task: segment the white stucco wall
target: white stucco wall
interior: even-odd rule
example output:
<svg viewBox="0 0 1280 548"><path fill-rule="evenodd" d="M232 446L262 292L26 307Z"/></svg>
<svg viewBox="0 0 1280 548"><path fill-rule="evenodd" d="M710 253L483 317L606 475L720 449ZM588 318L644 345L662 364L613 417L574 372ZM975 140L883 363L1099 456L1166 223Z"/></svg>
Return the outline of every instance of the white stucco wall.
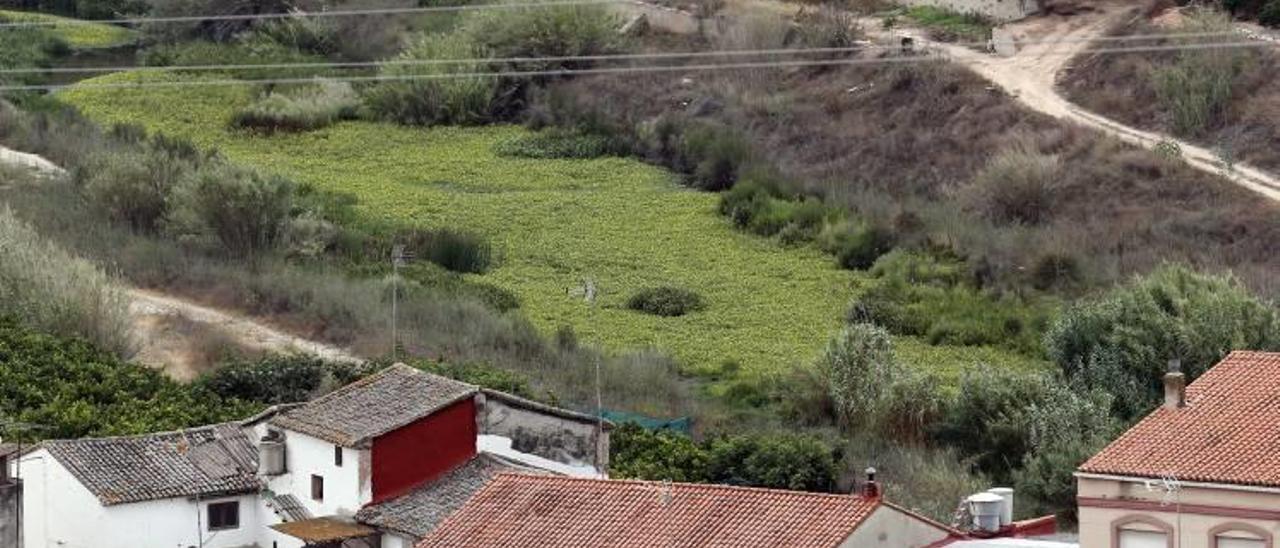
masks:
<svg viewBox="0 0 1280 548"><path fill-rule="evenodd" d="M841 544L841 548L920 548L929 546L948 537L948 531L889 506L881 505L860 524L853 534Z"/></svg>
<svg viewBox="0 0 1280 548"><path fill-rule="evenodd" d="M260 531L256 496L223 497L197 501L190 498L178 498L105 506L45 450L39 450L22 458L22 474L26 487L24 495L24 529L27 548L129 548L152 547L162 548L199 546L202 535L205 548L230 548L256 545ZM231 500L240 501L240 524L235 530L208 531L207 504Z"/></svg>
<svg viewBox="0 0 1280 548"><path fill-rule="evenodd" d="M334 444L302 433L285 430L285 448L286 474L268 478L268 488L279 494L293 494L315 517L330 516L352 516L365 504L372 500L371 485L369 478L369 451L343 448L343 463L340 468L334 464ZM313 474L324 478L324 498L322 502L311 499L311 478Z"/></svg>
<svg viewBox="0 0 1280 548"><path fill-rule="evenodd" d="M414 548L416 541L408 537L390 533L382 535L381 544L381 548Z"/></svg>

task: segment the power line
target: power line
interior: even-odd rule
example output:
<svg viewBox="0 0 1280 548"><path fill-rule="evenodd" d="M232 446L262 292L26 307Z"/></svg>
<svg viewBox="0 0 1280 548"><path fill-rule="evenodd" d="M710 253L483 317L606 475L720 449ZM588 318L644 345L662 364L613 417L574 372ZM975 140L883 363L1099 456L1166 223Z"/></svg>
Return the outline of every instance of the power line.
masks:
<svg viewBox="0 0 1280 548"><path fill-rule="evenodd" d="M720 64L637 66L565 69L488 71L429 74L381 75L328 77L329 81L368 82L508 77L558 76L695 71L823 66L866 65L912 63L945 60L947 56L935 53L907 57L863 59L830 59L787 61L763 61ZM85 89L113 89L222 86L239 85L312 83L316 77L292 77L259 79L211 79L156 82L84 82L69 84L47 85L42 84L0 86L0 91L51 91L73 87ZM1106 54L1269 47L1278 47L1271 43L1249 41L1228 43L1093 49L1060 52L1072 54ZM817 50L790 50L800 52ZM484 62L489 60L479 59L475 62Z"/></svg>
<svg viewBox="0 0 1280 548"><path fill-rule="evenodd" d="M250 70L315 68L349 69L388 66L417 66L564 61L605 61L651 59L671 59L704 57L848 53L871 50L902 50L902 45L861 44L857 46L816 48L793 48L643 53L529 57L436 59L393 59L382 61L268 63L256 64L224 64L145 66L23 68L0 69L0 74L51 74L74 73L79 74L125 72L180 72ZM1019 46L1067 44L1071 42L1059 40L1014 42ZM1209 37L1231 35L1236 33L1193 33L1181 36L1194 37ZM1106 37L1110 40L1139 40L1154 37L1133 35L1126 37ZM950 44L967 47L985 45L976 43ZM1073 42L1085 41L1073 38Z"/></svg>
<svg viewBox="0 0 1280 548"><path fill-rule="evenodd" d="M166 23L220 21L274 20L281 19L417 14L449 12L480 11L494 9L513 9L570 6L582 6L635 3L635 0L548 0L540 2L481 4L403 8L389 8L358 10L339 10L308 12L304 11L258 14L217 14L182 16L105 19L92 20L88 19L34 20L0 22L0 28L49 27L68 25L106 24L117 25L139 25L151 23Z"/></svg>

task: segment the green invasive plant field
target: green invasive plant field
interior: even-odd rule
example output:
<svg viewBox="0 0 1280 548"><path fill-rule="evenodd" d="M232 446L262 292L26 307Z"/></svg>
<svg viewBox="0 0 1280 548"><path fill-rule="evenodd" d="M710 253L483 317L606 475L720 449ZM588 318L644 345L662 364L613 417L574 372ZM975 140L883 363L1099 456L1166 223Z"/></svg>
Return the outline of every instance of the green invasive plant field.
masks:
<svg viewBox="0 0 1280 548"><path fill-rule="evenodd" d="M200 146L215 147L234 161L275 172L322 189L354 194L362 220L372 226L392 225L466 229L491 240L495 265L483 275L469 275L512 291L521 298L523 313L548 334L568 324L580 338L616 350L652 347L672 353L688 372L719 372L727 362L739 365L744 373L772 373L813 359L838 327L847 304L862 284L862 275L840 270L817 249L780 247L776 242L735 230L717 211L717 195L681 187L670 173L629 158L535 159L498 156L493 145L526 135L526 130L513 126L413 128L351 120L308 133L265 136L227 129L231 114L251 100L251 93L240 87L101 89L83 87L64 92L61 97L103 123L141 123L153 131L190 138ZM979 362L1028 364L1033 362L999 350L907 345L902 361L934 369ZM662 317L627 309L627 300L641 289L669 285L686 288L702 296L705 307L681 317ZM89 83L165 78L134 73L107 76ZM588 305L581 293L587 279L596 289L595 307Z"/></svg>
<svg viewBox="0 0 1280 548"><path fill-rule="evenodd" d="M53 23L53 25L37 27L48 29L53 36L60 39L73 49L103 48L123 45L134 40L137 34L129 29L108 24L72 22L75 20L49 14L4 10L0 10L0 21Z"/></svg>

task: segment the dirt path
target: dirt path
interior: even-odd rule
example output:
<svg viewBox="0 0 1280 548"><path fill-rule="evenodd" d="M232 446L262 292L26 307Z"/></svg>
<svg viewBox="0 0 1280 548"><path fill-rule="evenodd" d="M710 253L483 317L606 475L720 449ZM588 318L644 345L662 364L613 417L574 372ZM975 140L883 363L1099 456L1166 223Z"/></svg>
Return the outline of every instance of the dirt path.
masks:
<svg viewBox="0 0 1280 548"><path fill-rule="evenodd" d="M184 381L193 379L208 368L208 354L228 347L260 353L304 353L335 361L364 361L345 349L295 336L246 316L201 305L186 300L142 289L128 289L133 332L138 345L134 360L162 370L171 377ZM42 157L0 147L0 163L30 168L54 176L64 175L65 171Z"/></svg>
<svg viewBox="0 0 1280 548"><path fill-rule="evenodd" d="M1000 56L981 52L962 46L931 41L920 30L889 30L897 36L911 35L917 43L936 49L954 61L969 67L1029 107L1040 112L1089 127L1134 145L1151 148L1162 142L1174 143L1180 147L1184 161L1197 169L1222 176L1241 186L1280 202L1280 179L1264 171L1238 163L1229 171L1225 170L1214 152L1206 148L1165 135L1141 130L1078 107L1060 94L1056 85L1057 76L1078 53L1090 47L1091 40L1102 35L1116 19L1130 13L1123 5L1107 5L1094 12L1067 17L1054 15L1032 18L1004 26L1000 31L1019 40L1032 40L1037 43L1026 45L1010 56ZM875 25L867 24L863 28L878 29ZM875 30L883 37L886 31Z"/></svg>

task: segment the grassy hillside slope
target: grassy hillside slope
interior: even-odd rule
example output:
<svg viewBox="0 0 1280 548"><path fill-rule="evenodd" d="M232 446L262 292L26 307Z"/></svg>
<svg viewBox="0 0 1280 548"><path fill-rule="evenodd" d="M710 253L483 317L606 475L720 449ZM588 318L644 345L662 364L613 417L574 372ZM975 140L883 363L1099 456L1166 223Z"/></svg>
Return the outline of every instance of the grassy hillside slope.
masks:
<svg viewBox="0 0 1280 548"><path fill-rule="evenodd" d="M73 22L75 20L48 14L6 10L0 10L0 21L55 23L56 25L36 27L50 30L50 34L64 41L73 49L88 49L118 46L134 41L137 32L118 26L96 23Z"/></svg>
<svg viewBox="0 0 1280 548"><path fill-rule="evenodd" d="M526 131L515 127L417 129L364 122L348 122L312 133L265 137L229 130L226 121L233 111L250 99L246 89L233 87L117 89L85 88L66 91L61 97L99 121L142 123L152 130L192 139L202 146L216 147L233 160L289 176L322 189L353 193L359 200L358 210L372 222L472 229L491 239L500 257L499 266L482 278L519 294L524 312L547 333L570 324L581 337L616 350L651 346L672 352L689 371L712 372L733 361L753 373L775 372L813 358L840 324L841 315L859 285L859 275L839 270L817 250L784 248L773 242L736 231L716 211L717 195L686 190L662 170L631 159L537 160L504 158L493 154L492 146ZM993 349L936 347L905 339L899 347L907 362L954 371L976 362L1030 366L1036 362ZM661 318L626 310L625 301L639 289L666 284L683 286L701 293L708 303L707 310L676 318ZM600 293L595 310L572 292L588 278L594 281ZM91 81L101 83L166 77L158 75L118 74Z"/></svg>

